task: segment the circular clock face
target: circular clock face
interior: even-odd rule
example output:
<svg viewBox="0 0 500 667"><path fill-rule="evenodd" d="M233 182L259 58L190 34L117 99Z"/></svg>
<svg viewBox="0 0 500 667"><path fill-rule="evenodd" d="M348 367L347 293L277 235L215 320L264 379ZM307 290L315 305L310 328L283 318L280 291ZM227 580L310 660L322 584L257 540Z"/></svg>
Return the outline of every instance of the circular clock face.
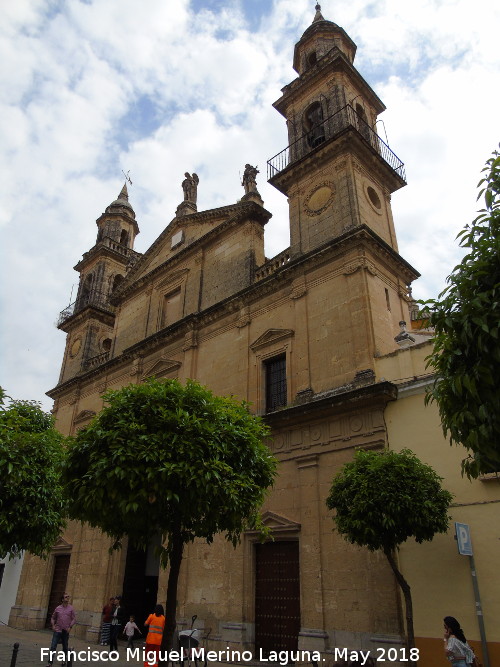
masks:
<svg viewBox="0 0 500 667"><path fill-rule="evenodd" d="M70 355L71 357L75 357L78 353L80 351L81 345L81 338L76 338L78 339L75 339L70 348Z"/></svg>

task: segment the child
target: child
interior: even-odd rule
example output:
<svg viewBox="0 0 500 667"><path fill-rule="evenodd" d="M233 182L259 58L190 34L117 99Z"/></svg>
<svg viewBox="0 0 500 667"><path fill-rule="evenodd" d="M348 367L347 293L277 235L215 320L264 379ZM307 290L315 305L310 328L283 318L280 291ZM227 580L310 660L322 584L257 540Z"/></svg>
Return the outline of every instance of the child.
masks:
<svg viewBox="0 0 500 667"><path fill-rule="evenodd" d="M125 625L123 634L127 636L128 640L127 644L127 648L134 648L134 634L136 629L141 636L142 634L135 622L135 617L131 614L129 622Z"/></svg>

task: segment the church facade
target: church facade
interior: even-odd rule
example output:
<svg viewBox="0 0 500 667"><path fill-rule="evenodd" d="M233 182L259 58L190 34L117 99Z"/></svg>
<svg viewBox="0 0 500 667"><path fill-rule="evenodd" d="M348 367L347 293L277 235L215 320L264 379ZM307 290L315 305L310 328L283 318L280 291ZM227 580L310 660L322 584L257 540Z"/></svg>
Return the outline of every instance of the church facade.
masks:
<svg viewBox="0 0 500 667"><path fill-rule="evenodd" d="M246 399L273 429L269 445L279 461L279 477L262 510L274 539L261 545L255 534L247 533L236 550L221 538L209 546L197 541L187 547L181 568L177 614L182 624L196 614L201 627L211 628L211 648L316 650L327 656L336 647L370 650L402 646L404 631L400 594L385 556L349 545L335 532L325 501L334 475L359 447L383 450L388 444L387 406L397 405L399 369L392 363L399 351L426 346L426 332L407 333L403 323L411 320L411 284L420 274L399 255L391 208L391 194L405 185L404 165L373 130L384 105L353 65L356 46L343 29L324 18L318 5L313 22L295 46L293 65L298 74L274 105L288 127L288 147L268 162L268 179L289 201L290 247L270 260L264 256L264 229L271 216L258 191L255 168L247 164L243 181L245 193L239 202L203 212L197 209L198 176L185 174L184 197L172 221L143 255L133 249L139 226L125 187L97 220L97 242L77 263L80 283L75 303L61 313L58 326L68 336L58 385L50 391L60 431L72 435L102 409L102 392L153 377L196 379L216 393ZM97 642L103 604L111 595L123 594L125 606L140 619L166 597L166 573L160 570L151 548L144 553L127 549L109 554L110 540L89 526L71 523L46 562L26 554L11 624L28 628L43 628L62 589L68 590L78 611L78 635Z"/></svg>

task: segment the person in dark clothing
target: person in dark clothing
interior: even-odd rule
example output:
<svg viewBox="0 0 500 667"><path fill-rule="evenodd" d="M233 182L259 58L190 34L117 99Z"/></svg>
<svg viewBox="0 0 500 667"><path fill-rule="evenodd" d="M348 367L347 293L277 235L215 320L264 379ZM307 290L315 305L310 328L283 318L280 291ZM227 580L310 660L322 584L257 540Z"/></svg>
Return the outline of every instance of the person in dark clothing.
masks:
<svg viewBox="0 0 500 667"><path fill-rule="evenodd" d="M120 630L126 621L126 611L123 605L121 596L115 596L114 605L112 615L109 643L110 651L118 651L117 641Z"/></svg>

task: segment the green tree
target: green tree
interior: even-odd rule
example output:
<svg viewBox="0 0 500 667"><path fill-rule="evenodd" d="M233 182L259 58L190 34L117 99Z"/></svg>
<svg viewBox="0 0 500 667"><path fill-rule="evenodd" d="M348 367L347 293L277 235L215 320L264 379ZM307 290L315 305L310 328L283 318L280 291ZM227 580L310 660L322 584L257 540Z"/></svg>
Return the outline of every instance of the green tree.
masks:
<svg viewBox="0 0 500 667"><path fill-rule="evenodd" d="M399 545L412 536L419 543L432 540L436 533L445 533L448 528L448 509L453 495L441 487L441 479L431 467L421 462L410 450L376 452L359 450L352 462L347 463L334 479L326 503L329 509L336 510L333 519L340 534L351 543L367 547L371 550L383 550L404 594L406 615L408 648L414 648L413 612L410 586L398 568L394 554Z"/></svg>
<svg viewBox="0 0 500 667"><path fill-rule="evenodd" d="M25 549L38 556L46 556L63 529L65 508L61 476L61 468L64 455L64 437L54 428L52 416L44 412L36 401L11 400L5 407L6 393L0 387L0 557L16 557Z"/></svg>
<svg viewBox="0 0 500 667"><path fill-rule="evenodd" d="M144 548L161 533L161 562L170 566L167 592L164 646L171 649L175 624L177 586L184 545L198 537L211 543L216 533L225 533L225 537L236 545L243 530L259 525L259 508L275 476L277 462L263 442L268 430L261 419L250 414L247 404L229 398L216 396L196 382L188 380L185 386L176 380L150 380L143 384L133 385L104 394L106 405L88 427L79 432L69 450L64 477L71 498L70 516L99 528L115 540L114 547L118 548L124 535L134 547Z"/></svg>
<svg viewBox="0 0 500 667"><path fill-rule="evenodd" d="M500 320L500 156L496 150L483 169L484 176L480 181L478 199L484 197L485 206L473 222L459 233L460 245L469 251L447 278L447 286L437 299L421 302L429 314L430 323L435 330L434 347L427 364L435 370L435 382L426 397L427 402L436 400L445 436L449 434L450 444L461 444L471 453L462 462L462 471L470 477L476 477L483 472L500 469L500 342L499 338Z"/></svg>

